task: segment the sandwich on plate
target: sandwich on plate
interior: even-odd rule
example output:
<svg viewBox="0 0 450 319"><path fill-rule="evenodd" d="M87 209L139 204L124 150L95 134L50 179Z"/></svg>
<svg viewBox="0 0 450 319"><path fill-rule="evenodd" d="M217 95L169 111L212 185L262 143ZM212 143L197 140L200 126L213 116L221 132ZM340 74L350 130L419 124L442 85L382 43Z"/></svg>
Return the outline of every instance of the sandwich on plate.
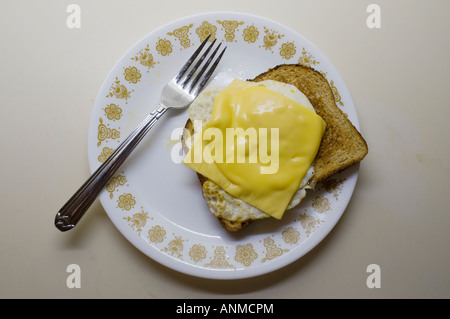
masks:
<svg viewBox="0 0 450 319"><path fill-rule="evenodd" d="M217 217L224 228L229 231L238 231L255 221L267 218L281 219L288 210L300 204L308 189L314 189L318 183L360 162L367 154L368 148L365 140L344 113L337 107L331 87L325 77L313 68L297 64L276 66L250 80L235 79L226 87L211 87L204 90L190 106L189 115L181 141L186 154L183 163L198 173L202 194L212 214Z"/></svg>

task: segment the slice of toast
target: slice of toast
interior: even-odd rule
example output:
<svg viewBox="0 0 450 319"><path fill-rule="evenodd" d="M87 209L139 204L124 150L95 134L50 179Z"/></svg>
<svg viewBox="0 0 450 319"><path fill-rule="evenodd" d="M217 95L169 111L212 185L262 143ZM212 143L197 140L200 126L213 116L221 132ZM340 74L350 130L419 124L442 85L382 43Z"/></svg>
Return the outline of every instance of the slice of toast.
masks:
<svg viewBox="0 0 450 319"><path fill-rule="evenodd" d="M267 71L248 81L257 82L265 80L273 80L293 85L297 87L309 100L318 114L323 118L327 125L318 153L314 161L314 167L315 173L310 182L311 188L314 188L316 184L358 163L365 157L368 152L368 148L365 140L344 113L337 107L331 87L325 77L319 72L309 67L297 64L279 65ZM237 231L244 228L254 220L250 219L235 221L218 217L223 227L229 231ZM203 184L208 180L203 176L197 173L201 185L203 196L208 203L209 194L205 194L206 190ZM192 136L194 128L191 120L188 120L185 126ZM183 142L185 149L187 144Z"/></svg>

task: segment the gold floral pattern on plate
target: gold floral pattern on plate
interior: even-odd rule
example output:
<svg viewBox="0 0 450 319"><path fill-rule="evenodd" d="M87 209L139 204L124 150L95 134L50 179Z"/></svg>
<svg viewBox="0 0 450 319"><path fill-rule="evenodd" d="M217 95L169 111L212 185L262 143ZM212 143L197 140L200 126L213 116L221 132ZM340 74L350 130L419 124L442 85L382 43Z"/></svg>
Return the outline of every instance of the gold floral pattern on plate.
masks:
<svg viewBox="0 0 450 319"><path fill-rule="evenodd" d="M117 76L116 79L109 89L109 94L105 96L108 97L114 97L118 99L123 99L127 102L128 100L131 96L131 92L135 91L133 90L129 91L125 85L121 84L121 83Z"/></svg>
<svg viewBox="0 0 450 319"><path fill-rule="evenodd" d="M312 206L317 212L322 213L329 211L331 208L329 200L326 197L322 196L316 196L313 201Z"/></svg>
<svg viewBox="0 0 450 319"><path fill-rule="evenodd" d="M196 34L198 35L200 42L203 42L210 34L211 36L212 37L208 40L211 42L215 40L216 38L217 27L215 25L211 24L207 21L203 21L201 25L197 28L196 29Z"/></svg>
<svg viewBox="0 0 450 319"><path fill-rule="evenodd" d="M97 136L98 140L97 146L100 146L102 142L107 140L108 139L118 139L120 136L120 131L119 131L115 129L108 128L103 122L103 120L100 116L99 120L100 124L98 126L98 132Z"/></svg>
<svg viewBox="0 0 450 319"><path fill-rule="evenodd" d="M105 109L105 115L109 120L113 120L113 121L117 120L121 120L120 119L122 115L122 109L117 105L113 103L110 103Z"/></svg>
<svg viewBox="0 0 450 319"><path fill-rule="evenodd" d="M104 162L110 154L112 154L114 150L113 149L108 147L104 147L101 152L97 159L98 159L99 162Z"/></svg>
<svg viewBox="0 0 450 319"><path fill-rule="evenodd" d="M148 230L148 239L153 243L160 243L164 241L166 235L166 231L163 226L162 228L160 225L157 225Z"/></svg>
<svg viewBox="0 0 450 319"><path fill-rule="evenodd" d="M292 42L285 42L287 43L283 43L280 49L280 54L284 59L288 60L292 58L296 53L296 47L294 43Z"/></svg>
<svg viewBox="0 0 450 319"><path fill-rule="evenodd" d="M264 247L265 247L267 251L264 258L260 262L265 262L269 260L271 260L289 251L289 249L282 249L276 245L274 240L270 237L266 237L265 239L264 237Z"/></svg>
<svg viewBox="0 0 450 319"><path fill-rule="evenodd" d="M236 267L229 263L227 260L226 252L224 247L222 246L217 246L214 251L214 254L212 259L211 262L204 265L205 267L218 268L236 268Z"/></svg>
<svg viewBox="0 0 450 319"><path fill-rule="evenodd" d="M243 37L244 41L250 44L255 43L259 36L259 32L257 28L253 25L252 25L250 26L249 26L243 30Z"/></svg>
<svg viewBox="0 0 450 319"><path fill-rule="evenodd" d="M124 69L124 79L133 84L135 84L139 82L142 76L140 72L136 67L132 66L125 68Z"/></svg>
<svg viewBox="0 0 450 319"><path fill-rule="evenodd" d="M128 211L135 207L136 202L135 197L130 193L126 193L124 194L119 196L119 198L117 202L118 203L118 207L122 209Z"/></svg>
<svg viewBox="0 0 450 319"><path fill-rule="evenodd" d="M285 243L290 244L297 244L300 238L300 232L296 229L292 227L288 227L282 232L282 236Z"/></svg>
<svg viewBox="0 0 450 319"><path fill-rule="evenodd" d="M299 219L303 228L306 232L307 237L309 237L319 226L322 222L323 221L312 216L305 213L304 213L300 215Z"/></svg>
<svg viewBox="0 0 450 319"><path fill-rule="evenodd" d="M124 217L123 219L127 221L130 227L134 230L140 235L141 232L143 227L145 227L146 223L149 218L149 216L147 212L141 211L143 212L136 213L131 216Z"/></svg>
<svg viewBox="0 0 450 319"><path fill-rule="evenodd" d="M184 48L189 48L191 45L191 41L189 38L189 31L193 26L192 22L191 24L183 26L172 31L173 32L168 32L167 35L176 37L180 42L180 45Z"/></svg>
<svg viewBox="0 0 450 319"><path fill-rule="evenodd" d="M194 262L199 262L205 259L207 255L206 247L200 244L194 244L191 248L189 252L189 255Z"/></svg>
<svg viewBox="0 0 450 319"><path fill-rule="evenodd" d="M157 43L156 44L156 50L160 55L164 56L168 56L173 50L172 44L169 40L165 39L159 39Z"/></svg>
<svg viewBox="0 0 450 319"><path fill-rule="evenodd" d="M273 47L277 44L278 40L279 40L285 36L283 35L282 35L278 32L274 30L264 27L264 31L265 35L264 34L263 41L264 43L262 47L266 50L272 50Z"/></svg>
<svg viewBox="0 0 450 319"><path fill-rule="evenodd" d="M320 185L322 189L331 194L332 194L335 199L338 200L340 194L343 190L343 183L345 182L345 178L341 179L335 178L330 178L326 180Z"/></svg>
<svg viewBox="0 0 450 319"><path fill-rule="evenodd" d="M253 244L249 243L248 244L242 245L237 245L236 248L235 261L239 262L248 267L249 266L258 258L258 255L255 250L253 246Z"/></svg>
<svg viewBox="0 0 450 319"><path fill-rule="evenodd" d="M237 29L239 25L243 25L244 23L243 21L227 20L217 20L218 24L222 25L225 30L225 34L224 36L226 41L229 42L233 42L235 38L235 32L240 30Z"/></svg>
<svg viewBox="0 0 450 319"><path fill-rule="evenodd" d="M137 61L143 66L147 67L147 73L152 68L159 62L155 62L152 53L150 52L150 48L148 44L147 45L144 49L143 49L138 52L137 55L131 58L132 60Z"/></svg>
<svg viewBox="0 0 450 319"><path fill-rule="evenodd" d="M110 194L110 197L112 200L114 191L120 186L124 186L127 181L126 177L123 175L116 175L118 176L113 176L108 182L105 187L106 189Z"/></svg>
<svg viewBox="0 0 450 319"><path fill-rule="evenodd" d="M320 62L314 58L312 54L309 52L303 47L301 56L299 57L298 62L300 64L310 67L314 67L320 64Z"/></svg>
<svg viewBox="0 0 450 319"><path fill-rule="evenodd" d="M185 240L180 237L182 236L174 236L176 237L167 244L169 245L161 250L173 257L175 257L181 259L183 255L182 255L184 247L184 244L183 244Z"/></svg>

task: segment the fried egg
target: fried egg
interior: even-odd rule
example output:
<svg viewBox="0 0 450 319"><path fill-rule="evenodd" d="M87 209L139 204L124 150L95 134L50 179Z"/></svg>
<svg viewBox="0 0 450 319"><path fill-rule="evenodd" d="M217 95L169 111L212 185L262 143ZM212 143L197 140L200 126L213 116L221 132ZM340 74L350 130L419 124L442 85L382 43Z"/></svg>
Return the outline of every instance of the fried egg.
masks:
<svg viewBox="0 0 450 319"><path fill-rule="evenodd" d="M241 222L251 219L254 220L269 218L270 216L259 209L249 204L244 201L229 194L219 186L210 180L207 180L202 187L202 192L210 210L214 216L232 221ZM189 117L192 121L201 120L203 127L210 120L215 99L220 92L226 87L216 86L205 89L194 101L191 105L189 111ZM298 90L295 86L271 80L267 80L256 83L251 83L251 85L263 86L287 97L314 111L313 106L304 94ZM314 175L314 165L311 165L302 180L298 189L293 196L286 210L288 210L298 205L306 195L306 190L311 187L307 184Z"/></svg>

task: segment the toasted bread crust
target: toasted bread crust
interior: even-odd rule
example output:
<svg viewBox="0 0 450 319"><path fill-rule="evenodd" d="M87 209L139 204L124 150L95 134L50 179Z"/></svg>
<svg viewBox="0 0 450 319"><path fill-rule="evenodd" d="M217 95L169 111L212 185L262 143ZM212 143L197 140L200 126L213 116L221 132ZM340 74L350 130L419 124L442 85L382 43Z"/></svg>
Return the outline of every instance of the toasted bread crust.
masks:
<svg viewBox="0 0 450 319"><path fill-rule="evenodd" d="M358 163L365 157L368 152L367 143L345 114L337 107L332 89L324 76L319 72L310 67L297 64L293 64L285 65L279 65L247 81L259 82L265 80L273 80L293 85L306 95L316 111L324 120L327 124L318 153L314 161L315 174L310 183L313 187L318 183ZM237 222L224 219L219 217L220 224L227 230L233 232L241 230L254 221L250 219ZM190 135L194 134L194 129L192 121L189 118L185 126ZM203 175L196 173L203 190L203 183L207 180ZM188 135L183 134L182 141L183 147L186 152L188 151L185 141Z"/></svg>

